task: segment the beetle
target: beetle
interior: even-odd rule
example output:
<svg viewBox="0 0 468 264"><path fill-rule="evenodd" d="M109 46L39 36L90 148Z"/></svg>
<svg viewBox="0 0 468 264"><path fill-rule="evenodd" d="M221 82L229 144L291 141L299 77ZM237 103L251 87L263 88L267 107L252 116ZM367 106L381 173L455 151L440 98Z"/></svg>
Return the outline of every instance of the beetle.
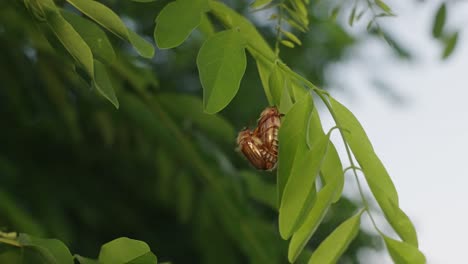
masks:
<svg viewBox="0 0 468 264"><path fill-rule="evenodd" d="M258 121L257 127L254 132L254 135L257 135L271 154L277 156L278 154L278 144L279 146L278 138L279 130L281 123L281 117L284 115L280 113L276 107L268 107L264 110L263 110Z"/></svg>
<svg viewBox="0 0 468 264"><path fill-rule="evenodd" d="M267 149L259 137L255 136L253 132L246 128L239 132L237 140L238 147L239 149L255 168L262 170L270 170L274 169L277 161L276 156L271 154Z"/></svg>
<svg viewBox="0 0 468 264"><path fill-rule="evenodd" d="M276 167L278 152L278 135L282 114L281 115L276 107L268 107L261 113L256 127L253 132L246 128L239 132L237 142L239 149L255 168L263 170L272 170Z"/></svg>

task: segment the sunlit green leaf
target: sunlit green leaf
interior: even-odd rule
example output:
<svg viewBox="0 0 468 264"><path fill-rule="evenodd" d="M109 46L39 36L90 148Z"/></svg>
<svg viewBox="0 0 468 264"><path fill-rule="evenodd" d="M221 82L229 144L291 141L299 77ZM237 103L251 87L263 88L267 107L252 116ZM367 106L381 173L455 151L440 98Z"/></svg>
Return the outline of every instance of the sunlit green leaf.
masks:
<svg viewBox="0 0 468 264"><path fill-rule="evenodd" d="M332 202L335 203L340 199L344 185L344 177L342 164L334 144L330 141L327 152L324 159L321 170L322 176L323 181L324 179L324 184L332 184L330 183L337 180L337 190L334 198Z"/></svg>
<svg viewBox="0 0 468 264"><path fill-rule="evenodd" d="M272 2L272 0L255 0L255 1L251 3L251 7L253 8L257 8L268 4Z"/></svg>
<svg viewBox="0 0 468 264"><path fill-rule="evenodd" d="M289 39L293 42L297 44L298 45L302 45L302 43L299 38L298 38L292 33L282 29L281 28L281 32Z"/></svg>
<svg viewBox="0 0 468 264"><path fill-rule="evenodd" d="M444 27L446 20L446 5L444 1L439 7L437 11L436 15L434 19L432 30L432 34L434 38L440 38L442 35Z"/></svg>
<svg viewBox="0 0 468 264"><path fill-rule="evenodd" d="M84 69L86 73L91 79L94 75L94 71L93 56L91 50L84 40L66 20L57 12L47 12L47 23L54 34L63 46L74 59L79 66Z"/></svg>
<svg viewBox="0 0 468 264"><path fill-rule="evenodd" d="M276 65L275 65L270 75L269 80L269 86L271 94L273 98L273 101L275 105L280 105L281 98L285 87L285 77L282 72L280 68Z"/></svg>
<svg viewBox="0 0 468 264"><path fill-rule="evenodd" d="M386 236L383 236L386 245L391 257L396 264L422 264L426 263L426 259L424 255L419 251L417 247L408 243L395 240Z"/></svg>
<svg viewBox="0 0 468 264"><path fill-rule="evenodd" d="M292 48L294 48L295 44L290 41L286 40L281 40L280 43L287 47Z"/></svg>
<svg viewBox="0 0 468 264"><path fill-rule="evenodd" d="M309 96L297 102L283 118L279 133L279 142L282 142L279 146L279 155L277 175L278 198L278 202L281 203L284 189L289 178L297 155L298 155L298 149L305 150L306 140L306 129L310 112L314 109L313 102Z"/></svg>
<svg viewBox="0 0 468 264"><path fill-rule="evenodd" d="M359 232L360 220L363 211L360 211L359 213L352 217L347 220L338 226L319 246L313 253L308 263L310 264L321 263L337 263L340 256L345 252L349 245L354 239Z"/></svg>
<svg viewBox="0 0 468 264"><path fill-rule="evenodd" d="M458 40L458 32L456 32L449 36L445 42L445 46L442 58L445 59L449 57L452 54L456 47Z"/></svg>
<svg viewBox="0 0 468 264"><path fill-rule="evenodd" d="M289 245L288 256L288 260L292 263L295 261L306 245L309 240L315 232L325 216L331 204L337 189L337 185L335 181L335 183L326 185L318 192L316 200L314 205L307 215L304 221L300 227L295 231L292 237Z"/></svg>
<svg viewBox="0 0 468 264"><path fill-rule="evenodd" d="M107 73L106 66L97 60L94 60L95 75L94 78L94 86L99 92L99 93L112 103L118 110L119 106L119 103L114 90L112 86L112 84Z"/></svg>
<svg viewBox="0 0 468 264"><path fill-rule="evenodd" d="M387 219L398 234L407 242L417 246L418 243L414 227L409 219L399 208L399 203L396 189L388 173L380 160L375 153L373 148L364 130L359 122L353 114L345 107L334 99L330 98L331 105L336 115L338 123L343 129L343 133L354 155L361 167L367 182L374 196L384 212Z"/></svg>
<svg viewBox="0 0 468 264"><path fill-rule="evenodd" d="M306 147L304 151L301 145L297 147L299 152L296 153L296 157L293 164L289 178L284 188L279 214L279 225L281 237L289 237L301 223L298 222L303 211L307 206L306 202L310 192L315 184L315 180L321 167L329 142L329 137L324 137L320 139L312 146L310 150Z"/></svg>
<svg viewBox="0 0 468 264"><path fill-rule="evenodd" d="M237 93L238 89L246 68L245 41L240 33L236 30L228 30L216 34L207 40L200 49L197 59L197 64L202 85L204 89L203 97L204 109L206 112L212 114L218 112L228 105Z"/></svg>
<svg viewBox="0 0 468 264"><path fill-rule="evenodd" d="M164 93L157 96L161 104L173 115L180 119L192 121L195 125L217 140L223 141L227 143L232 143L235 139L235 132L233 126L225 119L218 115L210 115L203 112L203 102L197 97L184 94Z"/></svg>
<svg viewBox="0 0 468 264"><path fill-rule="evenodd" d="M122 264L126 263L130 264L145 263L157 263L157 258L151 251L148 245L144 242L124 237L122 237L104 244L101 248L98 259L100 263L107 264Z"/></svg>
<svg viewBox="0 0 468 264"><path fill-rule="evenodd" d="M68 11L62 10L62 14L64 18L68 21L79 34L88 45L92 52L95 57L111 65L115 60L116 56L113 47L110 42L103 30L98 26L94 23L74 13Z"/></svg>
<svg viewBox="0 0 468 264"><path fill-rule="evenodd" d="M206 38L213 36L215 34L215 30L213 25L210 19L207 15L208 14L203 14L199 25L198 30L204 34Z"/></svg>
<svg viewBox="0 0 468 264"><path fill-rule="evenodd" d="M105 28L117 36L130 42L140 55L147 58L152 58L154 55L154 47L149 43L136 34L132 31L127 29L122 21L117 14L116 14L110 9L104 5L96 1L92 0L66 0L75 7L81 12L92 19Z"/></svg>
<svg viewBox="0 0 468 264"><path fill-rule="evenodd" d="M156 0L130 0L134 2L146 3L158 1Z"/></svg>
<svg viewBox="0 0 468 264"><path fill-rule="evenodd" d="M73 257L69 250L60 240L54 239L44 239L33 237L29 235L24 234L20 234L18 241L26 248L31 248L38 251L44 258L48 260L49 263L60 264L74 264Z"/></svg>
<svg viewBox="0 0 468 264"><path fill-rule="evenodd" d="M178 46L185 41L185 40L189 35L201 22L203 12L206 10L208 5L207 0L197 0L191 1L177 0L166 5L162 11L161 11L156 19L156 25L154 35L155 40L159 48L166 49Z"/></svg>

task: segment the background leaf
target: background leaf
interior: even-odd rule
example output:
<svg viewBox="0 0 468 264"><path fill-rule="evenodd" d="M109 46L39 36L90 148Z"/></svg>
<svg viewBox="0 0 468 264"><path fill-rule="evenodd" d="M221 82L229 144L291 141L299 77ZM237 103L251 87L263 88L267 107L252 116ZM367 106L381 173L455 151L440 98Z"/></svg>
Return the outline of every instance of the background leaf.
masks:
<svg viewBox="0 0 468 264"><path fill-rule="evenodd" d="M118 109L119 107L119 103L114 90L112 86L112 84L108 76L107 71L105 65L98 61L99 60L94 60L95 75L94 78L94 86L102 96L103 96L108 100Z"/></svg>
<svg viewBox="0 0 468 264"><path fill-rule="evenodd" d="M96 1L90 0L66 0L75 7L81 12L92 19L105 28L114 34L123 39L129 41L142 57L151 58L154 56L154 50L153 46L130 30L128 30L120 18L110 9L104 5Z"/></svg>
<svg viewBox="0 0 468 264"><path fill-rule="evenodd" d="M444 3L442 3L439 7L436 13L436 15L434 19L432 30L432 34L434 38L440 38L442 35L444 27L446 20L446 4Z"/></svg>
<svg viewBox="0 0 468 264"><path fill-rule="evenodd" d="M177 0L177 1L169 3L159 14L156 20L156 25L154 35L155 40L159 48L164 49L173 48L180 45L201 22L202 14L206 10L208 5L206 0L199 0L191 1Z"/></svg>

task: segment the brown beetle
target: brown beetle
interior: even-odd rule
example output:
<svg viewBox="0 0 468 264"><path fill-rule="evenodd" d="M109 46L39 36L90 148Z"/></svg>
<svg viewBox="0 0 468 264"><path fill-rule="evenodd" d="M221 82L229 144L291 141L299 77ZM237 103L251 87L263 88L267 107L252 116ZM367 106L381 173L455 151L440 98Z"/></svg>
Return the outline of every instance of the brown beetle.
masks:
<svg viewBox="0 0 468 264"><path fill-rule="evenodd" d="M271 170L275 168L277 162L278 148L278 132L280 124L280 117L282 116L275 107L267 107L261 114L257 126L253 132L247 129L241 131L238 136L237 141L239 148L246 157L256 169L267 170Z"/></svg>
<svg viewBox="0 0 468 264"><path fill-rule="evenodd" d="M278 156L278 137L279 129L281 122L280 118L284 115L279 113L278 109L275 107L268 107L261 113L256 130L254 131L254 135L257 135L262 141L265 146L269 151L273 155Z"/></svg>

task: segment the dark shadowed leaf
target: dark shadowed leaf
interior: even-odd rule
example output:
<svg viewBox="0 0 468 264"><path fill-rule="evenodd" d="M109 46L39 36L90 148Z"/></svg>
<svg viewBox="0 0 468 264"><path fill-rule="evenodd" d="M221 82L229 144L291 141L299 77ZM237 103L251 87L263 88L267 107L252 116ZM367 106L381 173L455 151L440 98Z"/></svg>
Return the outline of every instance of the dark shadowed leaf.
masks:
<svg viewBox="0 0 468 264"><path fill-rule="evenodd" d="M442 58L445 59L449 57L453 52L454 51L457 44L458 38L458 32L456 32L451 35L445 41L445 46Z"/></svg>
<svg viewBox="0 0 468 264"><path fill-rule="evenodd" d="M20 234L17 241L26 248L30 248L37 251L45 259L47 259L48 263L59 264L74 264L73 257L69 250L60 240L54 239L44 239L33 237L29 235L24 234Z"/></svg>
<svg viewBox="0 0 468 264"><path fill-rule="evenodd" d="M444 1L439 7L437 11L436 15L434 19L432 30L432 34L434 38L440 38L442 35L444 27L446 20L446 5Z"/></svg>
<svg viewBox="0 0 468 264"><path fill-rule="evenodd" d="M229 30L220 32L210 38L204 43L199 52L197 59L197 64L201 81L203 88L203 96L204 110L208 113L212 114L220 111L229 104L236 94L245 71L246 67L245 41L240 33L236 30Z"/></svg>
<svg viewBox="0 0 468 264"><path fill-rule="evenodd" d="M194 96L183 94L168 93L158 94L159 101L162 105L169 110L169 112L179 119L188 120L192 121L194 125L198 127L209 135L218 140L228 143L234 142L236 135L233 126L225 119L219 115L210 115L203 112L203 104L201 100Z"/></svg>
<svg viewBox="0 0 468 264"><path fill-rule="evenodd" d="M112 84L107 73L106 66L97 60L94 60L94 66L95 70L94 81L93 83L95 88L99 91L99 93L112 103L118 110L119 107L119 103L114 90L112 86Z"/></svg>
<svg viewBox="0 0 468 264"><path fill-rule="evenodd" d="M74 258L79 262L77 263L84 264L99 264L99 262L97 260L88 258L78 255L74 255Z"/></svg>

